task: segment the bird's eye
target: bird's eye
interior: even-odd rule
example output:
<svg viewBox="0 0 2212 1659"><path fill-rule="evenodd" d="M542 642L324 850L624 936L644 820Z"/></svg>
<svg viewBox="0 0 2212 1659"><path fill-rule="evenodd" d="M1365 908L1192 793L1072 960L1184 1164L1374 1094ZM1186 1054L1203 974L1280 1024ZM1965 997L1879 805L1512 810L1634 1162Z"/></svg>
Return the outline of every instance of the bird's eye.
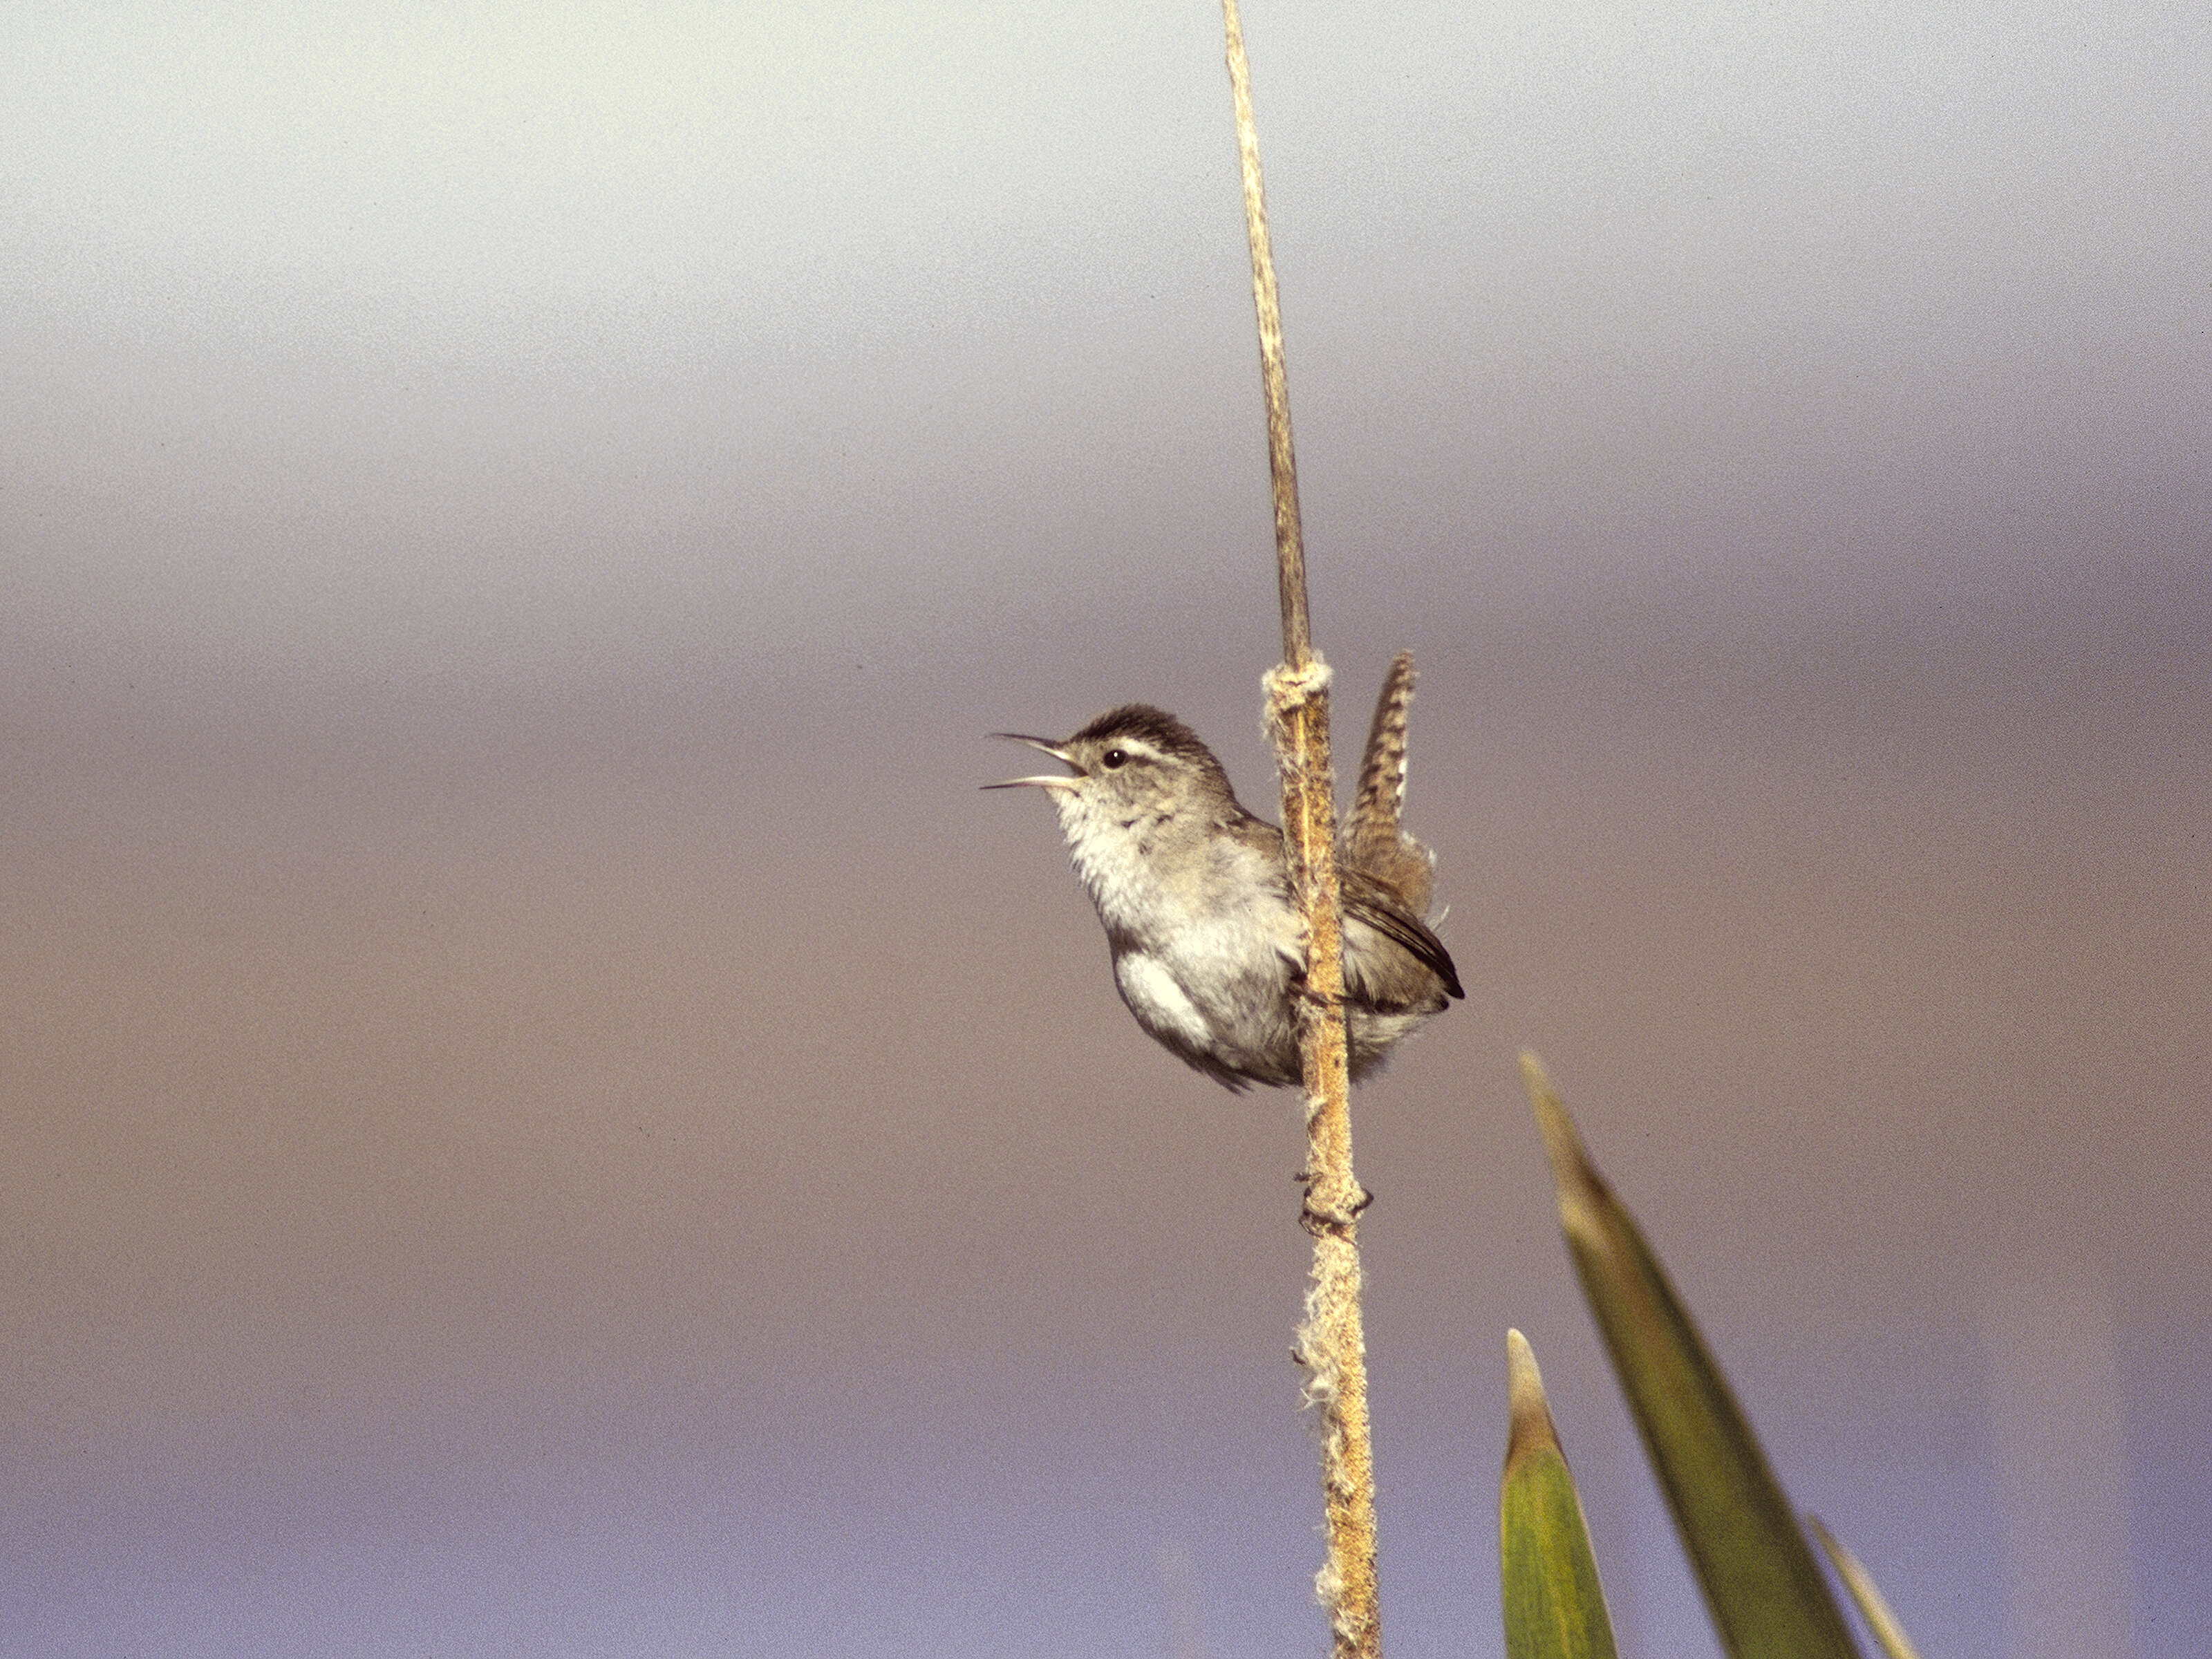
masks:
<svg viewBox="0 0 2212 1659"><path fill-rule="evenodd" d="M1127 750L1118 747L1107 750L1101 757L1101 765L1107 769L1117 769L1130 758Z"/></svg>

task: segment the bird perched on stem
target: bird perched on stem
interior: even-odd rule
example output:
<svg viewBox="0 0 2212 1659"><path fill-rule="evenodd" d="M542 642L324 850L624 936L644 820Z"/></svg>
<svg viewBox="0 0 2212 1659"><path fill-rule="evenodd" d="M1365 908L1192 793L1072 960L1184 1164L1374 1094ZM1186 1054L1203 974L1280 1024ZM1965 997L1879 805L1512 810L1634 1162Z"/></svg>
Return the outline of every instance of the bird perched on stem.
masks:
<svg viewBox="0 0 2212 1659"><path fill-rule="evenodd" d="M1178 1057L1233 1090L1301 1082L1297 997L1305 974L1305 933L1288 879L1281 830L1243 807L1216 756L1176 716L1146 704L1127 704L1103 714L1063 743L1003 732L1066 764L1070 774L1010 779L985 787L1038 787L1050 794L1076 868L1106 929L1117 989L1141 1027ZM1434 855L1401 828L1414 673L1410 652L1393 662L1379 697L1340 854L1346 1024L1352 1077L1374 1073L1395 1042L1463 994L1449 955L1426 921Z"/></svg>

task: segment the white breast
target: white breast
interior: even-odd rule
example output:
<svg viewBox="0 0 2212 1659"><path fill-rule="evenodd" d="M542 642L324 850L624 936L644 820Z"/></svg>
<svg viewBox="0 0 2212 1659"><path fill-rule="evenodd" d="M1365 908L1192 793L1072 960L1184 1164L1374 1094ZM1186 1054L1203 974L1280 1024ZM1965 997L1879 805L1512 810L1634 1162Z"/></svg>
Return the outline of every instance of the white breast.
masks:
<svg viewBox="0 0 2212 1659"><path fill-rule="evenodd" d="M1147 1032L1178 1048L1209 1053L1214 1044L1212 1024L1185 989L1170 965L1159 957L1131 950L1116 957L1114 965L1116 983L1125 1002Z"/></svg>

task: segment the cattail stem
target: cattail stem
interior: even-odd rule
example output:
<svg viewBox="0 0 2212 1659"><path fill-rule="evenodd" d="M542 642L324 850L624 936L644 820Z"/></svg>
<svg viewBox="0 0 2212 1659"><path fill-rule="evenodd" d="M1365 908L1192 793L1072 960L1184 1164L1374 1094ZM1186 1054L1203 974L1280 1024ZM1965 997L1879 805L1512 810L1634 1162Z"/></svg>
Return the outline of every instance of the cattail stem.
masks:
<svg viewBox="0 0 2212 1659"><path fill-rule="evenodd" d="M1228 63L1235 107L1267 410L1284 646L1282 664L1267 677L1267 721L1281 772L1285 850L1309 939L1301 1037L1308 1139L1303 1221L1316 1242L1309 1291L1294 1353L1306 1372L1305 1398L1319 1410L1328 1556L1316 1584L1331 1620L1335 1659L1378 1659L1380 1645L1372 1458L1369 1428L1356 1220L1364 1196L1353 1176L1341 948L1341 917L1328 725L1328 667L1312 647L1280 314L1264 205L1257 138L1237 0L1223 0Z"/></svg>
<svg viewBox="0 0 2212 1659"><path fill-rule="evenodd" d="M1294 670L1307 666L1313 656L1280 311L1263 197L1258 142L1250 99L1249 72L1236 0L1223 0L1228 66L1231 82L1258 328L1269 444L1285 664Z"/></svg>

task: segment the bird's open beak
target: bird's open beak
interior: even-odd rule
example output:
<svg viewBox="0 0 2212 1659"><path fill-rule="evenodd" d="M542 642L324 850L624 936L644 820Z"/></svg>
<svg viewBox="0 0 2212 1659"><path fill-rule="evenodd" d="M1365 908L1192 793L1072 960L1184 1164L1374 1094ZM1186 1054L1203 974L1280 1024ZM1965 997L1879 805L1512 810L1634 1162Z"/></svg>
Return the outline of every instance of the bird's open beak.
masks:
<svg viewBox="0 0 2212 1659"><path fill-rule="evenodd" d="M1048 788L1074 788L1084 775L1080 768L1075 768L1075 775L1038 775L1011 779L981 786L985 788L1000 788L1021 787L1036 787ZM1073 768L1075 764L1063 746L1039 738L1021 734L1000 732L990 735L1022 743Z"/></svg>

